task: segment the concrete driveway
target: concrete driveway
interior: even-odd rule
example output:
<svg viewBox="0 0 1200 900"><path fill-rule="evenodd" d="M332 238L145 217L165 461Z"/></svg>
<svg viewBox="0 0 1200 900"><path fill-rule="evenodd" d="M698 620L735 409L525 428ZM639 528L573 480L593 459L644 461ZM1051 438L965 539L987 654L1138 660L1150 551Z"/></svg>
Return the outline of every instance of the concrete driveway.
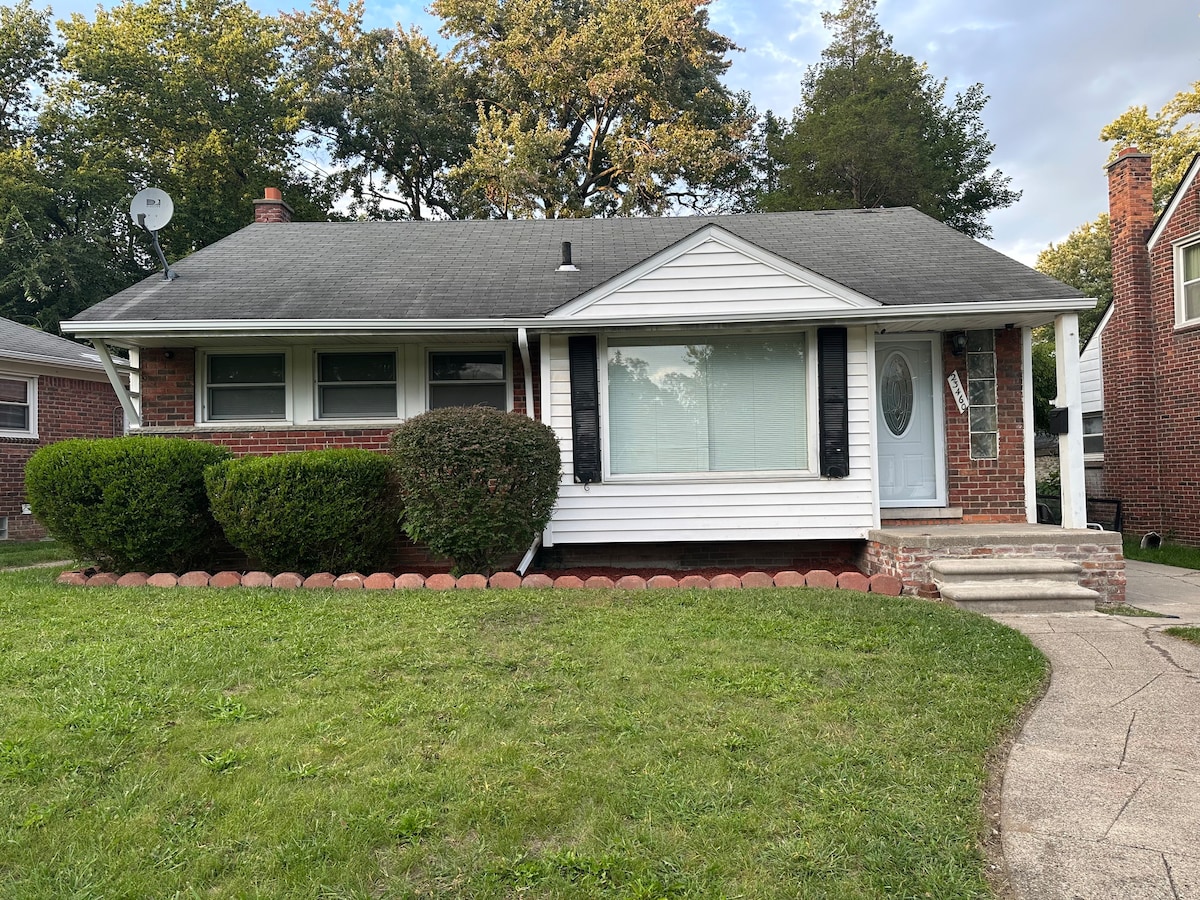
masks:
<svg viewBox="0 0 1200 900"><path fill-rule="evenodd" d="M1200 624L1200 572L1137 562L1128 562L1128 604L1178 617L1174 619L1121 617L1092 613L994 616L1026 634L1052 661L1052 683L1011 750L1002 791L1001 827L1005 860L1016 896L1033 900L1151 900L1200 900L1200 648L1163 633L1163 629L1178 624Z"/></svg>

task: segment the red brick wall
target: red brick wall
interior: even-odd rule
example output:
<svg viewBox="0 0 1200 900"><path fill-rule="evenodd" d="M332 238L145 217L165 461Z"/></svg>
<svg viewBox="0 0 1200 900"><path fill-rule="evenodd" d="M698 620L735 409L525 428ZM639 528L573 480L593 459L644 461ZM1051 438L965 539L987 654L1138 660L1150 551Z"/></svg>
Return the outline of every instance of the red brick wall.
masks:
<svg viewBox="0 0 1200 900"><path fill-rule="evenodd" d="M963 522L1026 523L1024 424L1022 378L1023 371L1021 333L1020 329L1000 329L995 332L999 442L998 459L976 460L970 456L969 412L960 413L949 390L944 391L949 505L963 509ZM943 366L946 376L957 370L965 390L967 386L966 358L953 355L948 341L943 341Z"/></svg>
<svg viewBox="0 0 1200 900"><path fill-rule="evenodd" d="M75 378L42 375L38 377L37 400L39 438L35 439L0 438L0 516L8 516L10 540L30 540L45 537L45 530L30 515L22 515L21 506L25 503L24 472L27 461L39 447L74 437L114 437L123 432L123 414L118 399L107 381L99 382Z"/></svg>
<svg viewBox="0 0 1200 900"><path fill-rule="evenodd" d="M1200 325L1175 330L1174 241L1200 235L1200 186L1194 182L1164 226L1151 253L1144 242L1154 220L1150 187L1150 159L1140 153L1122 157L1110 169L1110 219L1112 226L1115 307L1103 338L1105 398L1105 493L1122 500L1126 532L1137 534L1155 530L1178 542L1200 547L1200 394L1196 389L1196 374L1200 369Z"/></svg>
<svg viewBox="0 0 1200 900"><path fill-rule="evenodd" d="M195 392L195 350L191 348L155 348L143 350L140 355L142 427L173 426L190 426L196 423Z"/></svg>

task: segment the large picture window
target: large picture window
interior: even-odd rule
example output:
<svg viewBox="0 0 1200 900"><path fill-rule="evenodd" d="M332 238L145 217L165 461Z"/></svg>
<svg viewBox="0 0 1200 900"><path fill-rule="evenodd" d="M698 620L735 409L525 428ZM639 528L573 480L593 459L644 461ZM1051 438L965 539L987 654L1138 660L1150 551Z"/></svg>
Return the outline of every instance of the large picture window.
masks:
<svg viewBox="0 0 1200 900"><path fill-rule="evenodd" d="M34 394L35 388L33 379L5 376L0 376L0 433L15 435L32 436L36 431Z"/></svg>
<svg viewBox="0 0 1200 900"><path fill-rule="evenodd" d="M490 351L434 351L429 353L428 392L428 409L479 405L488 406L504 411L508 410L508 392L506 372L506 353L502 350Z"/></svg>
<svg viewBox="0 0 1200 900"><path fill-rule="evenodd" d="M392 418L396 416L397 404L397 375L396 354L392 352L363 352L347 353L317 353L316 369L317 413L319 419L352 418Z"/></svg>
<svg viewBox="0 0 1200 900"><path fill-rule="evenodd" d="M236 421L283 420L286 416L286 358L284 353L256 353L252 354L209 354L206 365L206 419L216 421Z"/></svg>
<svg viewBox="0 0 1200 900"><path fill-rule="evenodd" d="M671 341L634 339L609 342L607 354L608 447L610 471L613 475L807 470L809 466L808 390L807 353L804 334L774 336L744 336Z"/></svg>

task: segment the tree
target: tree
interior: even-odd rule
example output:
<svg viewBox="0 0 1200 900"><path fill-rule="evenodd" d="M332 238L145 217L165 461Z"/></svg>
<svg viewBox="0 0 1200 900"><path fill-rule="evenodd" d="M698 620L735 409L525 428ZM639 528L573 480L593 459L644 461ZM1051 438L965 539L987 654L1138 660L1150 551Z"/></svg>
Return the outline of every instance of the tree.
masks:
<svg viewBox="0 0 1200 900"><path fill-rule="evenodd" d="M353 0L344 11L335 0L314 0L312 11L283 16L306 100L305 122L329 142L331 158L340 166L331 179L338 191L351 193L357 208L374 218L392 216L419 219L430 213L457 218L463 211L460 192L449 177L450 169L465 162L475 129L476 103L472 77L463 63L441 56L419 29L362 30L362 0Z"/></svg>
<svg viewBox="0 0 1200 900"><path fill-rule="evenodd" d="M1200 150L1200 129L1194 119L1200 112L1200 81L1196 81L1189 90L1179 92L1154 115L1150 115L1146 106L1137 106L1129 108L1101 131L1100 140L1113 142L1109 162L1113 161L1121 150L1130 146L1135 146L1152 157L1152 175L1156 205L1161 210L1182 179L1193 159Z"/></svg>
<svg viewBox="0 0 1200 900"><path fill-rule="evenodd" d="M330 201L311 177L300 174L297 140L302 108L296 82L284 76L284 38L278 21L258 14L241 0L130 0L109 10L97 9L94 22L77 13L62 25L64 81L53 89L41 128L85 164L100 158L107 169L124 174L129 194L149 183L166 189L175 201L176 215L161 239L169 254L179 256L217 240L246 224L247 212L266 186L281 186L299 218L324 218Z"/></svg>
<svg viewBox="0 0 1200 900"><path fill-rule="evenodd" d="M766 150L778 160L778 186L764 190L761 206L770 210L912 206L974 237L991 235L984 218L989 211L1010 206L1021 195L1009 187L1011 179L989 166L993 148L980 117L987 100L981 84L974 84L948 104L945 80L935 80L921 63L892 49L892 38L880 28L875 12L876 0L844 0L840 11L822 13L823 22L834 34L819 63L808 68L803 80L801 100L788 129Z"/></svg>
<svg viewBox="0 0 1200 900"><path fill-rule="evenodd" d="M0 146L9 147L16 145L28 136L36 106L35 95L46 86L48 77L54 66L56 53L51 36L49 10L33 10L29 0L22 0L14 7L0 6Z"/></svg>
<svg viewBox="0 0 1200 900"><path fill-rule="evenodd" d="M1096 308L1080 314L1079 332L1081 345L1087 343L1112 299L1112 261L1108 213L1102 213L1094 222L1084 223L1059 244L1052 244L1039 254L1035 267L1040 271L1076 288L1087 296L1098 300Z"/></svg>
<svg viewBox="0 0 1200 900"><path fill-rule="evenodd" d="M468 157L453 173L486 215L551 217L642 213L661 214L677 204L700 210L725 209L740 202L739 190L748 171L746 138L755 119L745 96L734 96L720 81L733 42L708 27L707 0L434 0L431 10L444 19L443 34L459 39L455 52L483 82L478 104L478 129Z"/></svg>

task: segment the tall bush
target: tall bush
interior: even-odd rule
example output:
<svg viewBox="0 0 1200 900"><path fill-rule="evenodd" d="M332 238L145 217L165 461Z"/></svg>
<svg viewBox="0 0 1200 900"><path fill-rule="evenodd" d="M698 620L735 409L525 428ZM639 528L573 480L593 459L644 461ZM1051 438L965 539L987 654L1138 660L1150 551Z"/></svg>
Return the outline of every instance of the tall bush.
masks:
<svg viewBox="0 0 1200 900"><path fill-rule="evenodd" d="M205 467L229 457L227 449L198 441L144 437L125 437L102 439L74 439L46 446L33 454L26 467L26 493L36 518L80 559L92 560L113 571L182 571L207 563L221 534L209 510L203 475Z"/></svg>
<svg viewBox="0 0 1200 900"><path fill-rule="evenodd" d="M490 574L502 556L525 549L548 522L557 498L561 464L557 438L549 427L517 413L504 413L485 407L435 409L406 421L390 438L404 509L404 527L411 538L452 559L456 573L471 572Z"/></svg>
<svg viewBox="0 0 1200 900"><path fill-rule="evenodd" d="M371 572L383 568L400 532L397 498L388 457L359 448L300 452L273 456L231 459L207 470L206 483L214 515L230 542L267 570L301 572Z"/></svg>

